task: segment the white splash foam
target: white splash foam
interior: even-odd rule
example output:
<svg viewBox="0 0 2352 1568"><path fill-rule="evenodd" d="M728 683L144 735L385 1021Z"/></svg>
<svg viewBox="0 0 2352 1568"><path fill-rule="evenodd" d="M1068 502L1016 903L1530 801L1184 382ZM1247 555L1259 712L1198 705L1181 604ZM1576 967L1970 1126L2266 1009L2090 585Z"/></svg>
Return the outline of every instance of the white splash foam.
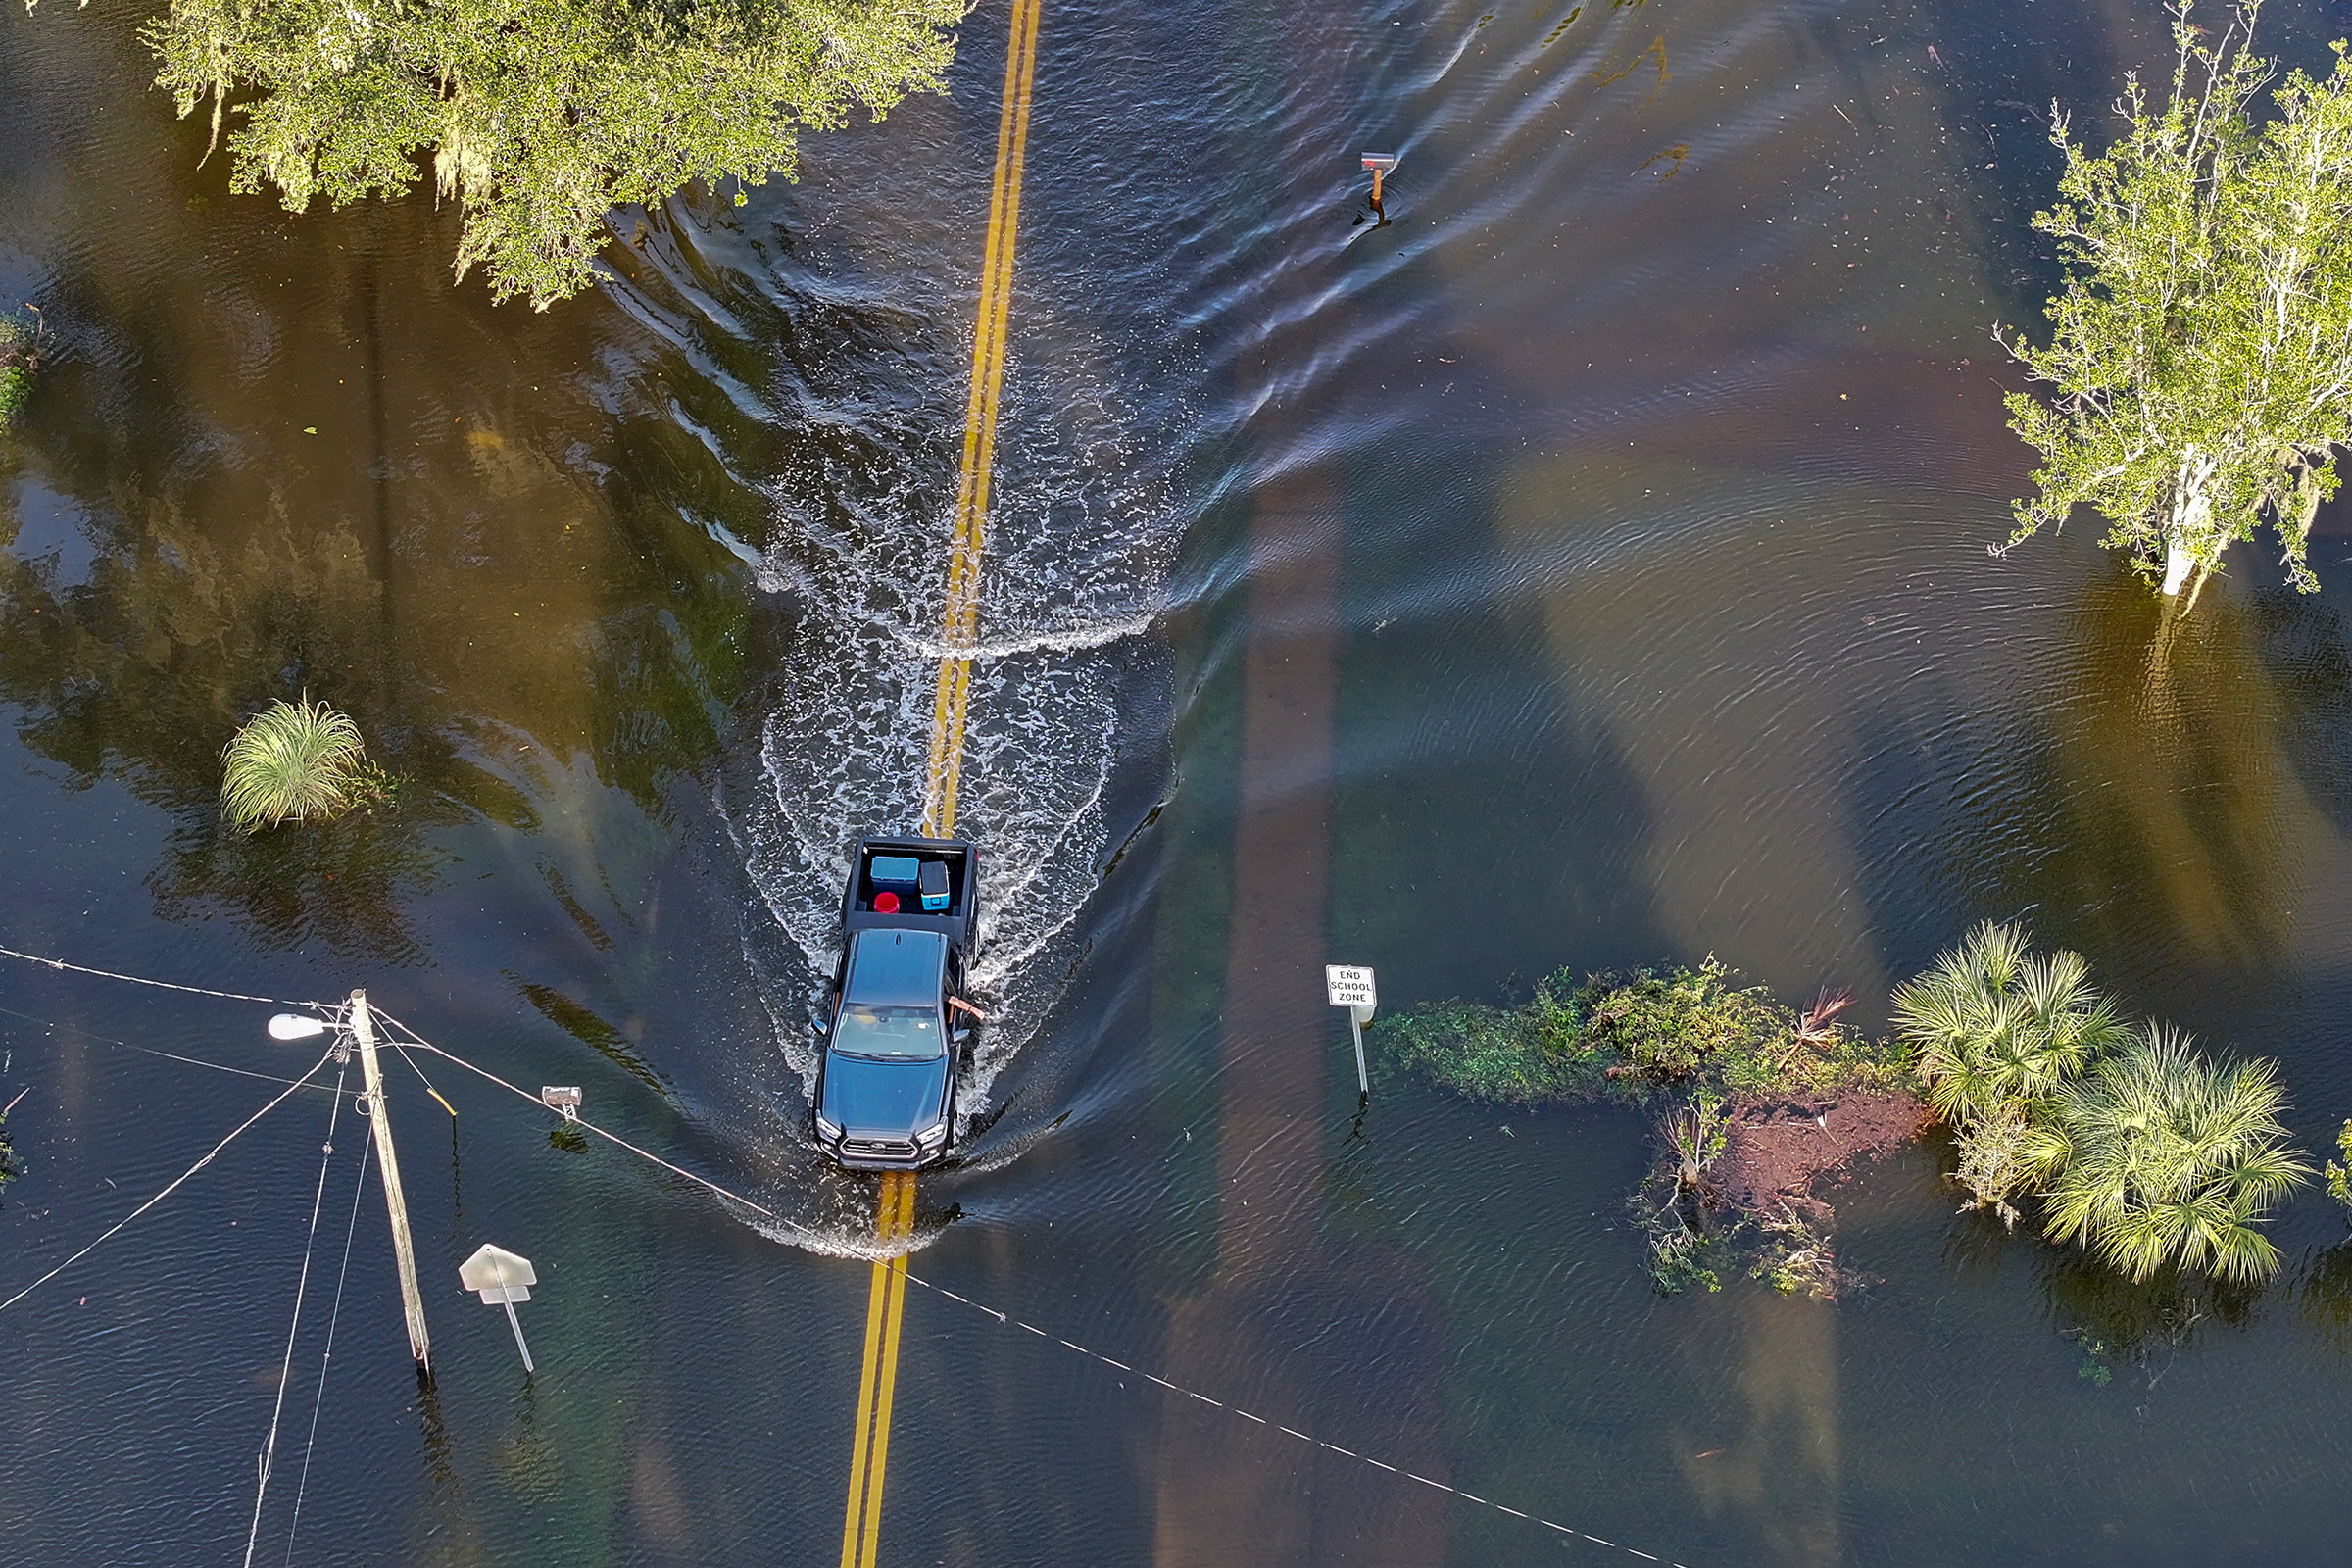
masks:
<svg viewBox="0 0 2352 1568"><path fill-rule="evenodd" d="M988 1108L996 1077L1036 1034L1068 973L1074 923L1097 884L1109 841L1102 802L1120 754L1119 676L1155 619L1182 527L1165 468L1138 464L1138 451L1173 452L1177 443L1135 441L1129 415L1105 387L1106 358L1092 344L1070 362L1014 368L1001 420L978 640L958 653L973 660L956 831L981 846L980 937L969 979L992 1016L958 1099L962 1125ZM811 457L824 466L777 485L778 534L757 578L763 591L792 594L805 613L792 629L760 738L759 787L727 813L756 888L806 967L761 986L785 1059L812 1091L817 1053L805 1022L837 958L839 896L859 835L913 829L920 816L937 663L952 651L931 629L940 624L953 508L937 501L917 511L899 498L941 491L933 467L961 444L938 431L865 428L853 454ZM1054 407L1031 417L1016 394L1032 380L1054 387ZM870 1255L871 1240L842 1235L843 1255Z"/></svg>

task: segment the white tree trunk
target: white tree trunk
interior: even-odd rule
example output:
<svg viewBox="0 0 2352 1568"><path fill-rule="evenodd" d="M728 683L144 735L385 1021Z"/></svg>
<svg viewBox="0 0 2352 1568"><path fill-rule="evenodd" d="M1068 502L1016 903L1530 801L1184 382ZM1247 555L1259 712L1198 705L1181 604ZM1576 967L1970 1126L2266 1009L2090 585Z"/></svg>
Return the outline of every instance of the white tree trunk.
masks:
<svg viewBox="0 0 2352 1568"><path fill-rule="evenodd" d="M2194 565L2194 554L2179 539L2169 540L2162 592L2167 596L2177 596Z"/></svg>
<svg viewBox="0 0 2352 1568"><path fill-rule="evenodd" d="M2196 549L2209 544L2212 527L2212 503L2207 487L2219 462L2191 447L2183 453L2176 480L2165 535L2167 551L2163 595L2176 597L2197 564Z"/></svg>

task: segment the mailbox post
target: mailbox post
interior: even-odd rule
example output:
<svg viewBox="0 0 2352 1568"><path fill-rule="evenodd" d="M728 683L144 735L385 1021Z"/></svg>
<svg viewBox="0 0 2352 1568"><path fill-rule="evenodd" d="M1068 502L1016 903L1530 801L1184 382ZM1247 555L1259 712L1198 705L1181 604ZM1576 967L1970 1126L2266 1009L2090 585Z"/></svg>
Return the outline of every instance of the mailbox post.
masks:
<svg viewBox="0 0 2352 1568"><path fill-rule="evenodd" d="M1363 1024L1372 1020L1377 1006L1376 979L1374 969L1365 966L1326 965L1327 998L1331 1006L1348 1008L1359 1080L1359 1109L1368 1104L1368 1071L1361 1030Z"/></svg>

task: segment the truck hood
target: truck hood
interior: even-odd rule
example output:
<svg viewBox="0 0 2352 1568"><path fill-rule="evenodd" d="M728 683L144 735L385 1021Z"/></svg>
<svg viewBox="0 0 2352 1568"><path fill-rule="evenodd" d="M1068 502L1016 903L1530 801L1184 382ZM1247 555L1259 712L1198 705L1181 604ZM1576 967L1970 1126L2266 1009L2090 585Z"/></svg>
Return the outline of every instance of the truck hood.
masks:
<svg viewBox="0 0 2352 1568"><path fill-rule="evenodd" d="M906 1138L937 1124L944 1097L949 1063L945 1057L917 1062L878 1061L836 1053L829 1054L819 1114L852 1134Z"/></svg>

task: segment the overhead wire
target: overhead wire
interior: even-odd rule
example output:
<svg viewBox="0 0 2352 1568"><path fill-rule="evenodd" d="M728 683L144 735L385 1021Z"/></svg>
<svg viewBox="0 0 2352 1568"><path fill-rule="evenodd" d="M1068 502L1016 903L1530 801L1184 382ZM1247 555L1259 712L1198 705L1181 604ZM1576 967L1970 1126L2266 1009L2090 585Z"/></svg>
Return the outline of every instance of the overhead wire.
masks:
<svg viewBox="0 0 2352 1568"><path fill-rule="evenodd" d="M332 1056L332 1050L321 1055L305 1077L292 1083L224 1137L180 1175L108 1230L5 1300L0 1300L0 1311L5 1311L114 1236L162 1201L211 1162L222 1150L309 1082Z"/></svg>
<svg viewBox="0 0 2352 1568"><path fill-rule="evenodd" d="M185 1064L194 1065L222 1073L281 1084L291 1084L299 1081L272 1074L260 1072L185 1055L100 1034L74 1025L65 1024L0 1005L0 1014L85 1039ZM321 1092L328 1092L325 1085L311 1085Z"/></svg>
<svg viewBox="0 0 2352 1568"><path fill-rule="evenodd" d="M968 1298L907 1270L903 1278L995 1319L1007 1329L1019 1329L1095 1361L1335 1454L1414 1481L1469 1502L1546 1528L1568 1539L1625 1552L1642 1560L1682 1568L1686 1565L1616 1543L1538 1514L1526 1512L1327 1441L1147 1372ZM820 1234L715 1183L638 1148L573 1112L566 1120L771 1221L818 1240ZM375 1014L407 1035L413 1043L551 1111L538 1097L434 1044L378 1007Z"/></svg>
<svg viewBox="0 0 2352 1568"><path fill-rule="evenodd" d="M313 1001L301 1001L226 991L154 979L92 967L0 946L0 956L42 965L57 970L71 971L162 989L224 999L311 1008L326 1008L333 1004Z"/></svg>
<svg viewBox="0 0 2352 1568"><path fill-rule="evenodd" d="M573 1111L565 1117L566 1122L586 1130L715 1195L813 1240L824 1241L822 1233L792 1220L707 1178L661 1157L597 1125ZM375 1016L405 1033L410 1042L546 1109L552 1110L540 1097L430 1042L401 1020L377 1007L370 1007Z"/></svg>
<svg viewBox="0 0 2352 1568"><path fill-rule="evenodd" d="M320 1369L309 1433L306 1438L302 1467L287 1537L285 1564L291 1566L322 1405L331 1355L347 1280L357 1223L373 1149L371 1140L363 1136L358 1174L325 1342L321 1352Z"/></svg>
<svg viewBox="0 0 2352 1568"><path fill-rule="evenodd" d="M1331 1452L1430 1487L1466 1501L1544 1527L1567 1538L1617 1550L1648 1562L1669 1564L1669 1568L1687 1568L1682 1564L1576 1529L1544 1516L1523 1511L1331 1443L1147 1372L1138 1372L1130 1365L962 1296L907 1270L904 1278L993 1318L1008 1329L1016 1328L1114 1369L1137 1376L1156 1386ZM813 1240L826 1241L822 1233L792 1220L710 1180L675 1164L610 1132L574 1112L563 1113L567 1123L578 1126L658 1166L750 1211ZM2 1311L142 1214L205 1165L231 1141L318 1072L332 1054L331 1050L302 1079L295 1082L226 1138L187 1172L104 1235L17 1295L0 1303ZM57 968L230 999L332 1010L331 1004L314 1002L297 1002L170 984L73 964L0 948L0 956L25 958ZM553 1112L541 1098L425 1039L421 1034L379 1007L372 1008L374 1014L406 1035L410 1043ZM449 1107L436 1091L433 1097ZM358 1200L355 1194L354 1225Z"/></svg>
<svg viewBox="0 0 2352 1568"><path fill-rule="evenodd" d="M257 1545L267 1490L271 1473L285 1395L291 1376L291 1366L301 1322L317 1231L333 1152L332 1141L342 1106L341 1090L348 1072L348 1052L344 1052L338 1068L337 1093L330 1104L330 1119L321 1156L283 1359L275 1393L271 1421L257 1462L257 1493L245 1557L245 1568L251 1568Z"/></svg>

